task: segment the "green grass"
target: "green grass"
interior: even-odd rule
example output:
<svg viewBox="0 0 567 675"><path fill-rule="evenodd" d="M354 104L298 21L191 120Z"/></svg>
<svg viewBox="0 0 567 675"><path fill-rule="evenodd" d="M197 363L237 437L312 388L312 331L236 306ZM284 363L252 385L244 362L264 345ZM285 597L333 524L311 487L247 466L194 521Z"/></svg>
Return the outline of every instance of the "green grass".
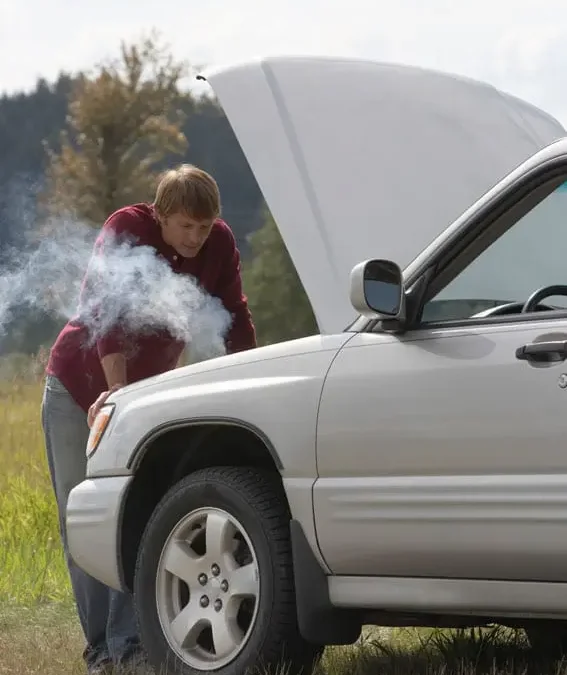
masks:
<svg viewBox="0 0 567 675"><path fill-rule="evenodd" d="M81 656L83 644L71 596L68 575L61 549L56 508L47 469L40 421L41 383L16 380L0 385L0 675L78 675L84 672ZM353 647L327 649L316 675L529 675L567 675L567 664L556 663L527 649L524 633L500 629L472 631L398 630L372 628L365 631L363 639Z"/></svg>
<svg viewBox="0 0 567 675"><path fill-rule="evenodd" d="M40 383L13 383L0 385L0 605L14 605L32 606L40 603L70 600L70 587L60 544L56 506L49 479L40 421L40 410L42 391Z"/></svg>

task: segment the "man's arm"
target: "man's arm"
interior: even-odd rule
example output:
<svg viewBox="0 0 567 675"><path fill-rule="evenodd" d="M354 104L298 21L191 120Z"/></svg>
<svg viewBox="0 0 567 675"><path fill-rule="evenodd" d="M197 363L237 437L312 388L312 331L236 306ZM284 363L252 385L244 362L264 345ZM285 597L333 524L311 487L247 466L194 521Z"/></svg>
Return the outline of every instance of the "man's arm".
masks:
<svg viewBox="0 0 567 675"><path fill-rule="evenodd" d="M123 352L127 336L119 325L114 325L96 340L96 348L106 380L108 389L100 394L96 400L89 408L87 419L88 426L91 428L101 408L105 403L110 394L127 384L127 364L126 357ZM132 234L132 219L125 214L119 213L111 216L105 223L95 243L93 256L104 256L106 250L115 243L116 237ZM104 298L99 298L97 310L98 315L104 311ZM104 265L101 273L104 273Z"/></svg>
<svg viewBox="0 0 567 675"><path fill-rule="evenodd" d="M127 373L126 358L124 354L127 337L120 325L116 323L108 328L103 335L98 336L96 343L96 348L106 380L109 389L125 386L127 382ZM136 225L131 216L123 212L118 212L110 216L104 224L95 244L93 256L104 257L105 253L121 239L132 235L136 236ZM104 313L105 298L97 298L97 313ZM103 264L101 270L99 267L99 274L104 274L105 270ZM132 241L131 245L136 245L137 241ZM112 300L109 305L114 306ZM105 288L104 282L101 287Z"/></svg>
<svg viewBox="0 0 567 675"><path fill-rule="evenodd" d="M115 353L111 354L107 354L100 359L102 367L106 380L109 389L121 387L127 385L127 376L126 359L124 355L120 353Z"/></svg>
<svg viewBox="0 0 567 675"><path fill-rule="evenodd" d="M226 262L223 266L223 271L215 294L222 302L225 308L232 316L233 322L225 341L228 353L233 353L257 347L255 329L253 323L246 296L244 295L242 287L240 254L236 245L236 241L230 228L225 224L226 229L224 233L225 244L224 246Z"/></svg>

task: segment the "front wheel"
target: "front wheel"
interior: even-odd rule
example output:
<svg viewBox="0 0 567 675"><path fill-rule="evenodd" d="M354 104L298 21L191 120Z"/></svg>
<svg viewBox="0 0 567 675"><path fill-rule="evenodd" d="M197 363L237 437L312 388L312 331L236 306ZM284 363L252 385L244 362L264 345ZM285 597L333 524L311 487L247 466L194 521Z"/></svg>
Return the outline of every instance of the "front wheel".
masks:
<svg viewBox="0 0 567 675"><path fill-rule="evenodd" d="M292 673L310 673L314 661L322 649L303 641L298 631L289 527L290 518L279 475L257 469L222 467L198 471L174 486L157 507L146 529L138 556L134 587L140 634L150 662L158 672L194 675L214 671L219 675L242 675L257 668L268 670L284 665Z"/></svg>

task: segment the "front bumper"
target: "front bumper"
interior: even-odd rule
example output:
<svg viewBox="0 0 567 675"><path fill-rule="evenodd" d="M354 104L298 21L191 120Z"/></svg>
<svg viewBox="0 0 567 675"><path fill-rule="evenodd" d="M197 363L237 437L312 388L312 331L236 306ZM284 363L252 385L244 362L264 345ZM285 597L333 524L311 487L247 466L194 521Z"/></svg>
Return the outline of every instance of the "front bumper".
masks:
<svg viewBox="0 0 567 675"><path fill-rule="evenodd" d="M66 512L66 527L69 551L74 562L82 569L90 575L113 589L122 590L121 577L119 567L120 552L118 546L122 510L125 497L133 476L112 476L85 480L75 487L69 495Z"/></svg>

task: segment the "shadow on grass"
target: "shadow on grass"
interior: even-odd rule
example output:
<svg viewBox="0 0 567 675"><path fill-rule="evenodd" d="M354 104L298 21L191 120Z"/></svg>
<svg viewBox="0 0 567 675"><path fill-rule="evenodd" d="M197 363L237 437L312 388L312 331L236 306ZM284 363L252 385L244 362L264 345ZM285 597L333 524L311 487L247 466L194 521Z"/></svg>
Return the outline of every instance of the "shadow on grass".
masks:
<svg viewBox="0 0 567 675"><path fill-rule="evenodd" d="M316 675L560 675L567 674L567 660L560 662L554 661L544 654L538 654L530 648L523 632L499 628L489 630L445 631L393 631L390 639L370 637L353 647L344 649L328 649L316 671Z"/></svg>

